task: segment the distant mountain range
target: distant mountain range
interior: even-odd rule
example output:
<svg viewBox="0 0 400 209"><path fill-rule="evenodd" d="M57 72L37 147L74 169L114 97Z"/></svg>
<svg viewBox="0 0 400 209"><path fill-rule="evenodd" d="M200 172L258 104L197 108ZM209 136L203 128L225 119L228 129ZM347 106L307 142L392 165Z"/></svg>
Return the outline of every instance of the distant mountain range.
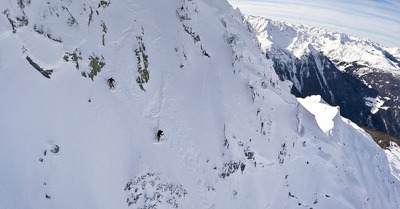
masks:
<svg viewBox="0 0 400 209"><path fill-rule="evenodd" d="M400 138L400 48L386 48L369 40L343 34L301 25L294 25L255 16L247 16L245 20L257 35L257 37L261 44L262 51L266 57L273 60L275 70L281 80L290 80L293 84L292 93L300 98L316 94L321 95L323 99L331 105L340 107L341 115L360 125L365 126Z"/></svg>

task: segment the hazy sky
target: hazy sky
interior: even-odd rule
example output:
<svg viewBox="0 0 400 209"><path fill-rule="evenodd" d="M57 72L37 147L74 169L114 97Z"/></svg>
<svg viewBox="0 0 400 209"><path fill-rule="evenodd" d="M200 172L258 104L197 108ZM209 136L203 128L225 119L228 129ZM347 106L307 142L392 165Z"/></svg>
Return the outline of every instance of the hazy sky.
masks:
<svg viewBox="0 0 400 209"><path fill-rule="evenodd" d="M400 0L227 0L232 4L234 8L239 7L242 13L261 16L290 23L301 23L307 25L345 33L351 35L355 35L362 38L368 38L373 41L377 42L384 46L395 47L400 47Z"/></svg>

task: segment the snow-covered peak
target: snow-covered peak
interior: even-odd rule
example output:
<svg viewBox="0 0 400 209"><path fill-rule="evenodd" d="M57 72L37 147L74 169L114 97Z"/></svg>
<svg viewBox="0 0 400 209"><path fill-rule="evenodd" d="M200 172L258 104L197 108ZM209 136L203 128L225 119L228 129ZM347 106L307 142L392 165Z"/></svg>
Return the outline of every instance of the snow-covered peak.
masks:
<svg viewBox="0 0 400 209"><path fill-rule="evenodd" d="M296 25L278 21L274 21L267 18L252 16L246 16L245 20L251 24L255 30L264 50L275 45L279 47L293 52L293 54L299 58L310 51L306 48L310 43L316 49L321 52L335 63L339 69L343 70L348 66L340 64L343 62L348 63L354 63L372 70L379 70L397 75L400 75L399 48L387 48L383 47L379 44L364 38L360 38L342 33L329 31L324 29L320 29L303 25Z"/></svg>
<svg viewBox="0 0 400 209"><path fill-rule="evenodd" d="M303 99L304 98L298 98L298 101L309 111L314 115L318 125L325 134L331 134L331 131L334 127L334 118L336 117L340 117L340 112L338 107L333 107L328 104L318 95L313 95L315 96L310 96Z"/></svg>

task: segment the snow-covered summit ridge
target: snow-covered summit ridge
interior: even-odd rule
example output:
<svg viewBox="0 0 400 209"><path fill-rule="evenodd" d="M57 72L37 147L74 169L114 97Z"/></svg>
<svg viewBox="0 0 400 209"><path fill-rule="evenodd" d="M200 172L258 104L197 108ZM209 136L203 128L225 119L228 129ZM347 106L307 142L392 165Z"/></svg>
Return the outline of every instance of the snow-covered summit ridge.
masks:
<svg viewBox="0 0 400 209"><path fill-rule="evenodd" d="M310 96L303 99L304 98L298 98L298 101L309 111L314 115L317 122L322 131L326 134L331 134L331 131L334 127L334 118L336 117L340 117L340 112L338 107L333 107L328 104L318 95L313 95L315 96Z"/></svg>
<svg viewBox="0 0 400 209"><path fill-rule="evenodd" d="M0 149L0 206L6 208L59 208L147 208L233 208L398 208L400 204L399 183L391 173L385 153L360 129L342 120L334 120L334 126L328 135L321 131L313 115L299 103L289 92L290 83L279 81L270 61L260 53L257 40L242 22L242 15L225 1L197 0L161 0L75 1L70 0L38 1L21 0L16 2L10 1L0 6L4 10L0 26ZM115 88L109 88L106 80L112 76L115 80ZM158 143L156 132L163 130L163 135Z"/></svg>
<svg viewBox="0 0 400 209"><path fill-rule="evenodd" d="M250 16L246 16L246 20L251 24L258 34L259 40L270 40L268 41L261 41L262 49L265 50L274 46L291 51L299 58L304 55L310 53L308 46L310 44L317 50L322 52L326 56L342 71L349 66L343 63L357 64L371 70L381 70L400 76L400 48L388 48L365 38L360 38L342 33L325 30L299 24L291 24L262 17Z"/></svg>

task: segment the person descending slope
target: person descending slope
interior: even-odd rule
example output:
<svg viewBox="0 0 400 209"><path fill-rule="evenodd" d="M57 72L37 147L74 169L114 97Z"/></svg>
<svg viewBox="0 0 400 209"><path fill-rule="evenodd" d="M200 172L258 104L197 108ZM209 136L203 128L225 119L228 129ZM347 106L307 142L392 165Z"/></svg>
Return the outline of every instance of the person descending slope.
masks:
<svg viewBox="0 0 400 209"><path fill-rule="evenodd" d="M111 76L108 80L108 82L110 89L113 88L114 88L114 83L115 81Z"/></svg>
<svg viewBox="0 0 400 209"><path fill-rule="evenodd" d="M158 142L160 142L161 136L165 135L164 134L162 130L158 130L157 135Z"/></svg>

